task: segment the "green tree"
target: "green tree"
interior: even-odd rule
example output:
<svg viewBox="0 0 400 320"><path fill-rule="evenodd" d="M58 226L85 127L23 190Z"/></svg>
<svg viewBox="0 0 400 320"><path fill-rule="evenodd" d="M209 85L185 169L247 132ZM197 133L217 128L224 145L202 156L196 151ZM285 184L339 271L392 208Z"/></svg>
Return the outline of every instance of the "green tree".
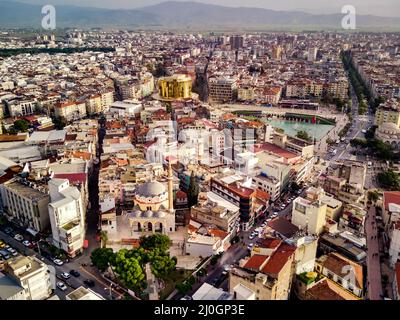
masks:
<svg viewBox="0 0 400 320"><path fill-rule="evenodd" d="M13 135L19 134L18 133L18 131L13 127L12 127L8 130L8 134Z"/></svg>
<svg viewBox="0 0 400 320"><path fill-rule="evenodd" d="M66 126L66 122L63 118L59 117L57 117L53 119L53 121L54 125L57 130L61 130Z"/></svg>
<svg viewBox="0 0 400 320"><path fill-rule="evenodd" d="M159 255L155 256L151 263L151 267L153 274L157 277L168 275L169 273L175 269L175 262L173 259L166 255L160 256L162 255Z"/></svg>
<svg viewBox="0 0 400 320"><path fill-rule="evenodd" d="M122 249L115 255L115 259L113 264L114 270L118 276L119 280L128 288L135 290L139 290L144 288L145 276L143 269L139 262L137 258L128 255L128 250Z"/></svg>
<svg viewBox="0 0 400 320"><path fill-rule="evenodd" d="M166 235L160 234L153 234L155 235L146 236L142 236L140 239L140 245L143 249L150 250L158 249L159 250L163 253L165 253L170 247L171 242L170 238Z"/></svg>
<svg viewBox="0 0 400 320"><path fill-rule="evenodd" d="M108 267L108 266L114 262L114 258L115 256L112 249L110 248L97 248L91 252L91 260L94 266L95 266L102 272L106 271Z"/></svg>
<svg viewBox="0 0 400 320"><path fill-rule="evenodd" d="M297 132L296 137L303 140L310 141L313 139L309 136L308 132L304 131L305 130L301 130Z"/></svg>
<svg viewBox="0 0 400 320"><path fill-rule="evenodd" d="M29 127L29 122L23 119L18 119L20 120L16 120L13 125L14 129L18 131L19 132L27 132Z"/></svg>
<svg viewBox="0 0 400 320"><path fill-rule="evenodd" d="M191 175L190 180L188 191L188 201L189 207L196 205L197 205L198 201L199 190L199 186L193 171L192 171Z"/></svg>
<svg viewBox="0 0 400 320"><path fill-rule="evenodd" d="M369 191L368 194L368 200L375 203L379 198L379 195L377 191Z"/></svg>
<svg viewBox="0 0 400 320"><path fill-rule="evenodd" d="M388 170L383 172L380 172L377 176L378 183L379 183L381 187L387 190L394 191L400 191L400 179L399 174L398 174L391 169Z"/></svg>

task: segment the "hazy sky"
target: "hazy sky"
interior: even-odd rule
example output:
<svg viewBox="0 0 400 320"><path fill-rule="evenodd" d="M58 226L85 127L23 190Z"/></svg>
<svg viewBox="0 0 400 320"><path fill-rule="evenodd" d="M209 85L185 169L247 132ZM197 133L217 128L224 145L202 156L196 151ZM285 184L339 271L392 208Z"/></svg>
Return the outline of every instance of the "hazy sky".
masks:
<svg viewBox="0 0 400 320"><path fill-rule="evenodd" d="M342 6L347 4L355 6L359 14L369 14L385 16L396 16L400 17L400 0L196 0L199 2L223 5L228 6L247 6L264 8L278 10L297 10L315 13L340 13ZM157 3L164 2L163 0L73 0L14 0L22 2L50 4L72 4L82 6L91 6L109 8L136 8ZM184 0L176 0L179 1L186 1Z"/></svg>

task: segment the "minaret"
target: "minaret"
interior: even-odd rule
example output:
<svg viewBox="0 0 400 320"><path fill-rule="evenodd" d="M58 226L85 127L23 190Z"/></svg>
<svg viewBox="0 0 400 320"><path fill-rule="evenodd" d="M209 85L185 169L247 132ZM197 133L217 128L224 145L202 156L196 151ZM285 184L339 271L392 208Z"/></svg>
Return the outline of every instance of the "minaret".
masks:
<svg viewBox="0 0 400 320"><path fill-rule="evenodd" d="M173 178L171 161L169 158L168 165L168 208L170 212L172 212L174 211L173 204Z"/></svg>

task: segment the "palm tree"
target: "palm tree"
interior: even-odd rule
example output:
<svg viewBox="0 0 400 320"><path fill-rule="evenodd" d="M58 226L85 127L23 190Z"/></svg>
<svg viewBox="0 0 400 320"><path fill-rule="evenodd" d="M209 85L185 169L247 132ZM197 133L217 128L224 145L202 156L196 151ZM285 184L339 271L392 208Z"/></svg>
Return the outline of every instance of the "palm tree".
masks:
<svg viewBox="0 0 400 320"><path fill-rule="evenodd" d="M106 231L102 231L100 232L101 246L102 248L106 248L106 245L108 240L108 236Z"/></svg>

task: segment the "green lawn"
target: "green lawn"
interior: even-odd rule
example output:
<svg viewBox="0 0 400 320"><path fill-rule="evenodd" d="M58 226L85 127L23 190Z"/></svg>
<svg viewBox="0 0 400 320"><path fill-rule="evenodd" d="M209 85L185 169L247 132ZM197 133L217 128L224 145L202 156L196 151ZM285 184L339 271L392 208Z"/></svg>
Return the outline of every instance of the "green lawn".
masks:
<svg viewBox="0 0 400 320"><path fill-rule="evenodd" d="M164 300L165 299L172 293L175 288L177 284L181 283L187 278L191 275L192 271L188 270L183 270L183 274L181 269L177 270L175 270L163 278L164 284L165 284L165 288L160 293L160 300Z"/></svg>

